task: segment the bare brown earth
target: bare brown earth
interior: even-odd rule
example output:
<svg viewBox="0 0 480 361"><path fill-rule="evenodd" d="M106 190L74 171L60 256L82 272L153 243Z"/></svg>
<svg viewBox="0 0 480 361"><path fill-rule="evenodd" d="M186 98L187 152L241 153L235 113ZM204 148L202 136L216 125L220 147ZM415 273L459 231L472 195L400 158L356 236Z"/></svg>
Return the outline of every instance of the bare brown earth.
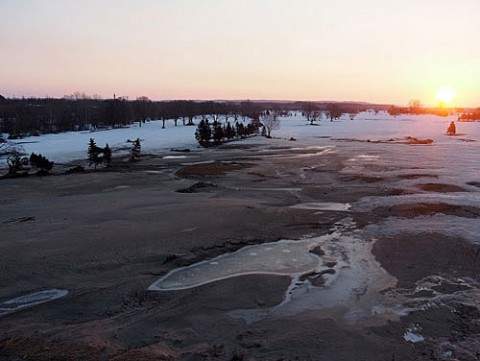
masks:
<svg viewBox="0 0 480 361"><path fill-rule="evenodd" d="M480 354L480 313L476 302L458 302L414 312L375 325L361 324L350 325L312 310L291 316L264 319L250 324L228 315L228 311L243 309L265 309L281 303L291 279L285 276L253 275L232 278L181 291L161 292L146 291L149 285L172 269L237 250L247 245L326 234L337 221L347 216L343 212L295 209L288 206L303 202L333 202L352 203L364 196L412 193L401 189L390 179L361 174L345 176L341 171L348 156L337 153L299 158L295 155L308 155L310 151L289 151L289 146L277 139L276 149L257 146L223 148L207 152L189 152L187 159L164 159L155 156L145 157L138 163L117 162L111 169L88 173L0 180L0 302L44 289L67 289L71 292L64 298L0 317L0 360L112 360L116 361L141 360L442 360L452 349L452 360L477 360ZM452 294L466 287L452 281L438 283L433 291L415 290L415 282L431 275L442 275L448 278L469 277L479 281L479 248L462 239L429 233L414 236L406 230L404 234L377 240L373 252L381 266L398 280L397 289L409 291L411 299L431 297L433 293ZM439 204L412 204L389 208L379 208L370 213L348 212L359 226L366 226L391 216L400 217L440 213L477 218L479 210ZM406 327L420 323L426 342L410 343L403 338ZM422 191L455 191L454 187L424 185ZM436 174L424 174L434 179Z"/></svg>

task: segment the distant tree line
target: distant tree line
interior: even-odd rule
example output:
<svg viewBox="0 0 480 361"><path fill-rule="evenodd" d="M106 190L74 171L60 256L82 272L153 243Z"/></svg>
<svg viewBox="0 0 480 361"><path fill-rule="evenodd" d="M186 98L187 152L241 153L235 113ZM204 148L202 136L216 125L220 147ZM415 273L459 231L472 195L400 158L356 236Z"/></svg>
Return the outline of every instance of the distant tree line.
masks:
<svg viewBox="0 0 480 361"><path fill-rule="evenodd" d="M480 108L479 108L475 110L476 111L462 113L458 118L458 121L462 121L466 122L471 121L480 121Z"/></svg>
<svg viewBox="0 0 480 361"><path fill-rule="evenodd" d="M448 116L450 112L450 108L440 107L425 107L419 100L415 99L410 101L406 107L394 106L395 105L390 106L387 110L388 113L393 116L397 116L403 114L415 114L413 115L429 114L441 116Z"/></svg>
<svg viewBox="0 0 480 361"><path fill-rule="evenodd" d="M167 121L173 121L176 127L180 121L182 125L193 126L195 117L208 117L214 121L222 117L228 120L231 119L235 122L248 119L258 119L262 105L251 101L228 102L179 100L165 101L152 101L146 97L140 97L135 100L129 100L125 97L114 97L110 99L101 99L97 96L88 96L79 92L61 99L45 98L26 98L18 99L0 98L0 133L8 133L12 139L33 135L105 128L123 127L138 122L139 126L151 119L161 120L164 128Z"/></svg>

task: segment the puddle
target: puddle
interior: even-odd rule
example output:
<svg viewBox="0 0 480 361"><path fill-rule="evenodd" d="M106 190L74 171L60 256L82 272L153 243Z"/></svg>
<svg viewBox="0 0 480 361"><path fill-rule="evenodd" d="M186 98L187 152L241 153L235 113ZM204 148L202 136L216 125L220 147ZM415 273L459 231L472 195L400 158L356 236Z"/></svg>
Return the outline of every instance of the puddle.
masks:
<svg viewBox="0 0 480 361"><path fill-rule="evenodd" d="M299 209L311 210L334 211L348 211L351 207L351 205L347 203L323 202L325 203L306 203L296 204L292 206L290 206L290 208Z"/></svg>
<svg viewBox="0 0 480 361"><path fill-rule="evenodd" d="M0 303L0 316L3 315L12 313L28 308L32 307L36 305L52 301L65 296L70 292L67 290L52 289L38 292L22 296Z"/></svg>

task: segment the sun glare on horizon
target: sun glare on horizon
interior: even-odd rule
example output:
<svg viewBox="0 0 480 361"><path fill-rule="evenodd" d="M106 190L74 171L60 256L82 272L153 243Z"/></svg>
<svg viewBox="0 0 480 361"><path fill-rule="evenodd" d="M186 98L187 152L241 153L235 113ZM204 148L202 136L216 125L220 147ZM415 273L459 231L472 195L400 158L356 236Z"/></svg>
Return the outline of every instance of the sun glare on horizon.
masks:
<svg viewBox="0 0 480 361"><path fill-rule="evenodd" d="M443 106L447 105L452 102L452 101L455 97L456 99L457 93L454 88L453 88L449 86L443 86L436 92L435 99L439 102L441 106Z"/></svg>

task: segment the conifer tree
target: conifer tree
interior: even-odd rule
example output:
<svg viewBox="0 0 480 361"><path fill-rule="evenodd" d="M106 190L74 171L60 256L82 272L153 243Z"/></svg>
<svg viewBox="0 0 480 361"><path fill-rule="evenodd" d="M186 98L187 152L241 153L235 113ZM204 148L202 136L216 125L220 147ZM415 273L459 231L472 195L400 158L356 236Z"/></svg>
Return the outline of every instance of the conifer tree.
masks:
<svg viewBox="0 0 480 361"><path fill-rule="evenodd" d="M139 138L138 138L133 142L133 146L132 146L130 159L131 161L135 161L139 160L141 153L141 143Z"/></svg>
<svg viewBox="0 0 480 361"><path fill-rule="evenodd" d="M111 150L108 144L108 142L103 150L103 160L108 168L111 162L111 158L112 154Z"/></svg>
<svg viewBox="0 0 480 361"><path fill-rule="evenodd" d="M224 130L225 137L229 140L233 139L235 136L235 129L231 126L230 122L227 122L227 123Z"/></svg>
<svg viewBox="0 0 480 361"><path fill-rule="evenodd" d="M221 143L223 139L225 134L224 133L223 128L220 123L221 122L215 121L214 120L213 127L213 137L214 143L218 145L219 144Z"/></svg>
<svg viewBox="0 0 480 361"><path fill-rule="evenodd" d="M209 146L211 137L212 137L212 131L210 127L210 125L206 119L202 119L199 123L197 127L197 129L195 133L195 136L200 145L205 147Z"/></svg>
<svg viewBox="0 0 480 361"><path fill-rule="evenodd" d="M100 149L96 144L93 138L90 138L88 150L88 158L90 167L93 164L96 170L97 165L101 162L101 158L99 157L100 151Z"/></svg>
<svg viewBox="0 0 480 361"><path fill-rule="evenodd" d="M29 160L31 165L42 170L46 172L50 171L53 168L54 162L50 161L45 157L40 154L31 153Z"/></svg>

